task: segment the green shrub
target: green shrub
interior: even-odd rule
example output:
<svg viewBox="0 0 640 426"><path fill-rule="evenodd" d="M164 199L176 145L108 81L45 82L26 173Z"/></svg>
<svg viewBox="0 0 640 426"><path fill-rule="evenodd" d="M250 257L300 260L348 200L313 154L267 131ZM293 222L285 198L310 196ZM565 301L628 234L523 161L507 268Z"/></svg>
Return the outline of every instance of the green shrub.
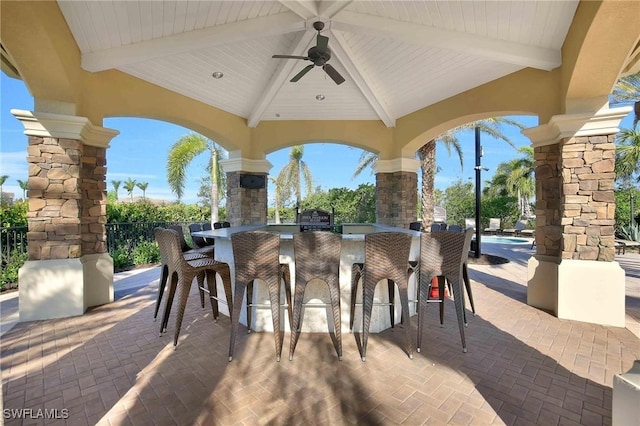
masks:
<svg viewBox="0 0 640 426"><path fill-rule="evenodd" d="M4 290L8 287L12 287L18 283L18 270L21 268L28 258L28 256L26 253L22 253L14 252L8 259L6 264L1 267L0 274L0 290Z"/></svg>
<svg viewBox="0 0 640 426"><path fill-rule="evenodd" d="M122 248L116 248L111 254L113 261L114 269L118 269L132 265L132 261L127 250Z"/></svg>
<svg viewBox="0 0 640 426"><path fill-rule="evenodd" d="M139 243L133 252L133 261L135 265L140 265L147 264L156 263L160 262L160 254L158 246L156 242L144 241Z"/></svg>

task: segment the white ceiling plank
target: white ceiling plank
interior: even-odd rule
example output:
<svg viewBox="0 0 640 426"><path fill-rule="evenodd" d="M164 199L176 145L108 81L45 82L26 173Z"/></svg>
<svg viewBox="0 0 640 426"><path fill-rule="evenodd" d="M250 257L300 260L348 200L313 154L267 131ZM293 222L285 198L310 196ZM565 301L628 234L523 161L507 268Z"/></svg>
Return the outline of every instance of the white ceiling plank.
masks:
<svg viewBox="0 0 640 426"><path fill-rule="evenodd" d="M536 68L549 71L561 65L561 53L559 49L548 49L502 40L488 38L456 31L435 28L368 15L359 14L348 11L343 11L333 19L332 28L341 31L363 33L375 36L394 38L408 43L453 50L487 58L497 61L528 67Z"/></svg>
<svg viewBox="0 0 640 426"><path fill-rule="evenodd" d="M240 41L305 30L305 23L292 13L285 13L269 16L212 27L162 38L95 52L84 54L82 58L82 65L83 69L93 72L119 67L174 54Z"/></svg>
<svg viewBox="0 0 640 426"><path fill-rule="evenodd" d="M265 111L289 76L294 67L300 63L295 60L279 59L280 63L256 104L248 119L248 128L256 127L261 119ZM300 52L305 51L317 34L313 31L304 31L299 34L288 53L290 55L300 55Z"/></svg>
<svg viewBox="0 0 640 426"><path fill-rule="evenodd" d="M374 91L369 83L370 79L358 64L355 59L355 55L351 51L345 39L337 31L332 31L331 36L331 49L335 56L345 68L366 99L387 127L395 127L395 118L389 108L379 94Z"/></svg>
<svg viewBox="0 0 640 426"><path fill-rule="evenodd" d="M298 1L284 0L279 0L282 5L283 5L300 17L306 20L319 16L318 10L316 7L314 2L302 0Z"/></svg>
<svg viewBox="0 0 640 426"><path fill-rule="evenodd" d="M330 1L324 0L319 3L318 10L318 15L324 18L331 19L346 7L352 2L352 0Z"/></svg>

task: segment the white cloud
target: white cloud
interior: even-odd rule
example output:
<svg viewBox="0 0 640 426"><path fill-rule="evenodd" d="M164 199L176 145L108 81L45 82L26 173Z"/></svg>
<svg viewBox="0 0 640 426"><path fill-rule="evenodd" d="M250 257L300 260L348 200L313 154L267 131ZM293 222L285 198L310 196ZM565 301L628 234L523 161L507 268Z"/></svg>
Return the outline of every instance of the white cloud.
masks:
<svg viewBox="0 0 640 426"><path fill-rule="evenodd" d="M3 175L9 175L11 179L16 179L27 180L28 174L27 151L18 151L16 152L4 152L0 154L0 173Z"/></svg>
<svg viewBox="0 0 640 426"><path fill-rule="evenodd" d="M157 177L157 175L151 174L145 174L125 173L107 173L107 180L109 180L115 178L122 178L143 179L149 179L149 180L158 178Z"/></svg>

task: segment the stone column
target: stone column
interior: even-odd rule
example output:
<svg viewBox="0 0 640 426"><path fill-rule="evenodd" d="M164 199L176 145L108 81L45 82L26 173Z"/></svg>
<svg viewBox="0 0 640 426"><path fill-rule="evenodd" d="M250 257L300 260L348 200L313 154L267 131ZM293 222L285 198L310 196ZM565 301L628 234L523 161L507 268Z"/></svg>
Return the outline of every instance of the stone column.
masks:
<svg viewBox="0 0 640 426"><path fill-rule="evenodd" d="M113 262L106 250L106 151L109 141L119 132L91 125L87 118L47 113L12 110L13 114L23 123L28 140L27 160L29 164L28 195L28 260L19 272L19 314L22 321L81 315L89 307L113 301Z"/></svg>
<svg viewBox="0 0 640 426"><path fill-rule="evenodd" d="M272 166L266 159L257 160L242 158L240 151L229 152L229 159L220 161L223 171L227 173L227 220L234 226L267 224L267 212L268 196L267 192L268 182L268 174ZM253 185L254 182L260 182L262 178L265 185Z"/></svg>
<svg viewBox="0 0 640 426"><path fill-rule="evenodd" d="M375 163L376 177L376 222L391 226L408 228L410 223L417 220L417 171L420 165L419 161L412 158L401 158L390 160L379 160Z"/></svg>
<svg viewBox="0 0 640 426"><path fill-rule="evenodd" d="M625 282L624 271L614 259L614 227L615 201L614 194L615 136L619 122L629 112L628 107L614 110L603 110L593 114L570 114L553 117L549 123L522 132L532 140L535 153L536 179L536 255L529 260L527 299L528 304L553 312L560 318L624 327L625 323Z"/></svg>

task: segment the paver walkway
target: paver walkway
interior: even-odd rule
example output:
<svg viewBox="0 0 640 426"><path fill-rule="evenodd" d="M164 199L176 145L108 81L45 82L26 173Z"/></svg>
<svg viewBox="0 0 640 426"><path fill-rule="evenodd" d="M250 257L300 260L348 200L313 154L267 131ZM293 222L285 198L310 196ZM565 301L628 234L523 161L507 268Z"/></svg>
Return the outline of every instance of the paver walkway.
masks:
<svg viewBox="0 0 640 426"><path fill-rule="evenodd" d="M462 353L452 301L446 301L444 327L440 327L435 305L429 308L422 352L409 359L402 349L404 332L399 328L370 336L366 364L360 361L357 335L343 334L343 361L338 361L329 335L302 333L293 362L288 360L289 335L285 336L282 362L275 362L273 337L270 333L240 333L233 362L228 363L229 319L225 317L214 323L210 307L200 308L198 297L190 298L177 351L172 351L174 317L170 319L168 334L158 338L158 323L152 321L158 270L149 285L122 290L116 303L90 309L84 316L18 324L3 335L0 361L4 409L68 409L68 420L5 420L6 424L101 424L105 425L152 424L169 425L342 424L433 424L596 425L611 424L612 376L627 371L640 356L640 339L627 329L606 327L559 319L526 305L526 260L531 254L528 246L506 248L512 261L503 265L469 267L478 316L469 316L467 332L468 353ZM638 281L631 283L630 299L638 301ZM485 246L484 251L500 255L501 248ZM412 333L415 337L416 317L412 317Z"/></svg>

